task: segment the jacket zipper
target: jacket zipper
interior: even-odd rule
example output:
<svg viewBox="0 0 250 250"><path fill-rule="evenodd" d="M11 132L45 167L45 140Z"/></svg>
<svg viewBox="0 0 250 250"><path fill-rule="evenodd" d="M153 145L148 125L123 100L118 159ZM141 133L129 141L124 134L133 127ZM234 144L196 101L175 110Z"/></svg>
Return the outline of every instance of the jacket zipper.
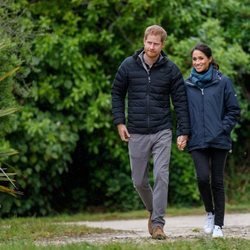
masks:
<svg viewBox="0 0 250 250"><path fill-rule="evenodd" d="M147 90L147 122L148 130L150 128L149 123L150 123L149 118L149 90L151 82L150 71L150 70L147 71L148 75L148 79Z"/></svg>
<svg viewBox="0 0 250 250"><path fill-rule="evenodd" d="M141 58L140 62L145 70L147 74L148 78L147 88L146 99L147 104L146 105L147 121L147 125L148 131L150 127L149 126L150 121L149 120L149 89L151 81L150 72L150 70L142 59Z"/></svg>
<svg viewBox="0 0 250 250"><path fill-rule="evenodd" d="M205 125L205 115L204 100L204 88L200 88L202 95L202 101L203 115L203 119L202 117L203 121L203 126L204 132L203 130L204 136L203 139L204 137L204 141L203 144L205 141L206 132Z"/></svg>

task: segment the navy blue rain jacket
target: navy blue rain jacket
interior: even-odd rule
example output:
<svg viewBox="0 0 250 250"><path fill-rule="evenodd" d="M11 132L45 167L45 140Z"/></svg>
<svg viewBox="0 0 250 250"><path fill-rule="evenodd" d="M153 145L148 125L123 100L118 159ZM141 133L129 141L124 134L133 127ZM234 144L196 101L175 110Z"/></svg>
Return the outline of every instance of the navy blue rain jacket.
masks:
<svg viewBox="0 0 250 250"><path fill-rule="evenodd" d="M190 151L195 149L210 148L208 147L231 150L231 143L230 133L236 124L240 114L240 110L236 95L231 80L216 69L213 69L213 74L211 82L206 83L202 89L193 84L190 77L185 82L187 94L189 109L191 129L191 134L188 143L188 150Z"/></svg>

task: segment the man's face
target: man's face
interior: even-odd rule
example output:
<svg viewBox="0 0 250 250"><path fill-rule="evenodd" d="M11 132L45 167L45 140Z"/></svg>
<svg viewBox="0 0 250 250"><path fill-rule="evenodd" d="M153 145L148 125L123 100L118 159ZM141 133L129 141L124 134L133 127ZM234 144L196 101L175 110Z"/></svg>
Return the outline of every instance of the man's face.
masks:
<svg viewBox="0 0 250 250"><path fill-rule="evenodd" d="M161 36L159 35L148 35L146 39L144 39L144 50L147 56L152 59L158 58L162 49L163 49L163 43L161 41Z"/></svg>

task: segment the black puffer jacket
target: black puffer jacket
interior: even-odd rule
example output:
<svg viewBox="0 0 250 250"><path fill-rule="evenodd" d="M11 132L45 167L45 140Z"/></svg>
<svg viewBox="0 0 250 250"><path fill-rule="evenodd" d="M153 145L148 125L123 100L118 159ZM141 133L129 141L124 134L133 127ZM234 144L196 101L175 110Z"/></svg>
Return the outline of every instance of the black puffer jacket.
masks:
<svg viewBox="0 0 250 250"><path fill-rule="evenodd" d="M147 134L155 133L164 129L171 129L172 127L170 104L170 95L176 112L177 122L177 135L188 135L190 129L189 124L188 105L187 107L186 92L184 82L181 72L174 63L167 59L166 55L162 51L162 56L160 60L153 65L149 71L145 69L139 56L142 50L139 50L134 55L125 59L120 66L114 80L112 88L112 111L115 125L122 124L126 124L125 113L125 98L128 93L128 115L127 128L130 133Z"/></svg>

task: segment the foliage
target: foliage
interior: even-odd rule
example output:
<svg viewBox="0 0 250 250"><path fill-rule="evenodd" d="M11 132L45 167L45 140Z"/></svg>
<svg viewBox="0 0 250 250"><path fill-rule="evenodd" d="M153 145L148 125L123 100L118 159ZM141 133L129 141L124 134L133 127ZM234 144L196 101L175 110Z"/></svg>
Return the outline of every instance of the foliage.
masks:
<svg viewBox="0 0 250 250"><path fill-rule="evenodd" d="M15 173L6 173L6 169L10 166L7 165L6 161L10 155L11 156L17 154L17 151L9 147L9 145L1 145L0 150L0 180L1 184L0 187L0 192L6 193L15 196L21 192L19 192L16 190L16 184L15 186L14 181L11 177L15 175ZM0 117L2 117L7 114L7 115L10 114L10 111L6 112L5 110L0 110ZM12 188L9 188L8 184L12 184ZM12 108L12 112L14 112L17 110L13 109ZM4 165L7 168L3 168Z"/></svg>
<svg viewBox="0 0 250 250"><path fill-rule="evenodd" d="M180 152L177 148L176 144L173 144L170 168L169 192L169 199L173 204L186 205L192 205L196 204L196 205L200 203L200 199L197 187L195 173L194 166L193 162L189 153L185 152L180 153Z"/></svg>
<svg viewBox="0 0 250 250"><path fill-rule="evenodd" d="M13 52L13 48L8 36L4 30L6 28L1 26L0 31L1 35L0 44L0 60L1 64L0 73L0 119L0 138L1 136L0 145L0 179L1 183L0 188L0 192L9 194L14 196L21 193L16 190L17 188L14 182L13 177L16 173L10 173L5 170L10 167L6 162L9 156L17 154L17 151L12 149L7 141L5 141L1 138L9 131L9 126L13 120L9 118L11 114L17 111L19 109L16 107L11 107L15 102L12 93L13 84L12 83L12 76L19 68L15 64L19 63L19 61ZM2 5L6 4L6 2L1 2ZM8 187L10 183L13 187ZM14 66L16 68L9 69ZM10 56L10 58L7 57Z"/></svg>
<svg viewBox="0 0 250 250"><path fill-rule="evenodd" d="M9 149L5 151L4 151L0 149L0 181L6 183L11 183L14 188L16 188L16 186L13 181L15 181L9 177L15 175L15 173L6 173L5 169L2 168L2 164L3 165L6 163L2 160L7 157L13 155L17 153L18 152L12 149ZM13 195L14 196L19 193L19 192L12 188L10 188L6 185L0 185L0 192L1 192Z"/></svg>
<svg viewBox="0 0 250 250"><path fill-rule="evenodd" d="M21 153L14 157L12 162L18 169L18 178L25 195L22 199L16 200L5 197L1 215L10 215L14 213L21 215L41 215L64 210L75 211L95 208L112 210L116 209L125 210L143 207L131 183L127 145L122 143L118 137L116 129L112 124L110 94L112 80L121 61L142 46L143 32L146 26L156 23L166 27L168 34L165 50L170 58L179 66L185 77L190 73L190 49L199 41L208 43L213 49L215 57L219 63L222 71L233 79L239 98L242 111L242 117L238 128L233 133L235 154L229 160L230 169L227 173L227 183L232 182L232 174L237 176L238 171L249 173L247 162L249 162L249 144L243 138L249 138L249 90L248 81L250 72L249 55L249 23L241 20L249 18L250 8L247 0L240 1L234 0L225 1L215 0L189 1L138 0L120 1L116 0L102 1L97 0L87 1L78 0L34 1L19 1L5 0L6 5L1 5L0 19L2 38L8 46L8 52L0 55L1 64L10 70L15 65L21 65L21 72L15 80L14 95L23 108L14 121L5 126L0 125L0 131L5 131L9 133L6 139ZM173 144L170 178L170 189L169 198L170 204L180 202L191 204L199 202L191 159L187 153L179 153ZM0 93L4 93L4 99L0 99L0 105L8 100L14 101L10 91L11 85L1 86ZM248 185L247 179L235 179L235 192L240 189L236 184ZM227 200L232 201L230 191ZM239 161L242 167L238 170ZM8 71L1 67L2 72Z"/></svg>
<svg viewBox="0 0 250 250"><path fill-rule="evenodd" d="M1 197L1 201L4 196L2 193L6 193L16 197L16 194L21 194L17 187L13 178L16 174L14 168L8 164L9 156L17 155L17 151L11 148L11 143L7 140L3 138L12 131L12 126L15 122L16 117L11 114L19 110L18 103L16 102L15 95L17 95L18 84L16 78L20 81L25 77L23 75L27 68L24 70L19 66L23 63L23 59L20 55L20 53L24 48L23 42L24 43L27 35L24 27L20 30L20 25L23 23L19 23L20 19L16 16L17 12L12 1L3 0L0 4L0 32L1 36L0 41L0 61L1 65L0 70L0 129L0 178L1 183L0 187ZM13 197L9 197L10 200L13 200Z"/></svg>

